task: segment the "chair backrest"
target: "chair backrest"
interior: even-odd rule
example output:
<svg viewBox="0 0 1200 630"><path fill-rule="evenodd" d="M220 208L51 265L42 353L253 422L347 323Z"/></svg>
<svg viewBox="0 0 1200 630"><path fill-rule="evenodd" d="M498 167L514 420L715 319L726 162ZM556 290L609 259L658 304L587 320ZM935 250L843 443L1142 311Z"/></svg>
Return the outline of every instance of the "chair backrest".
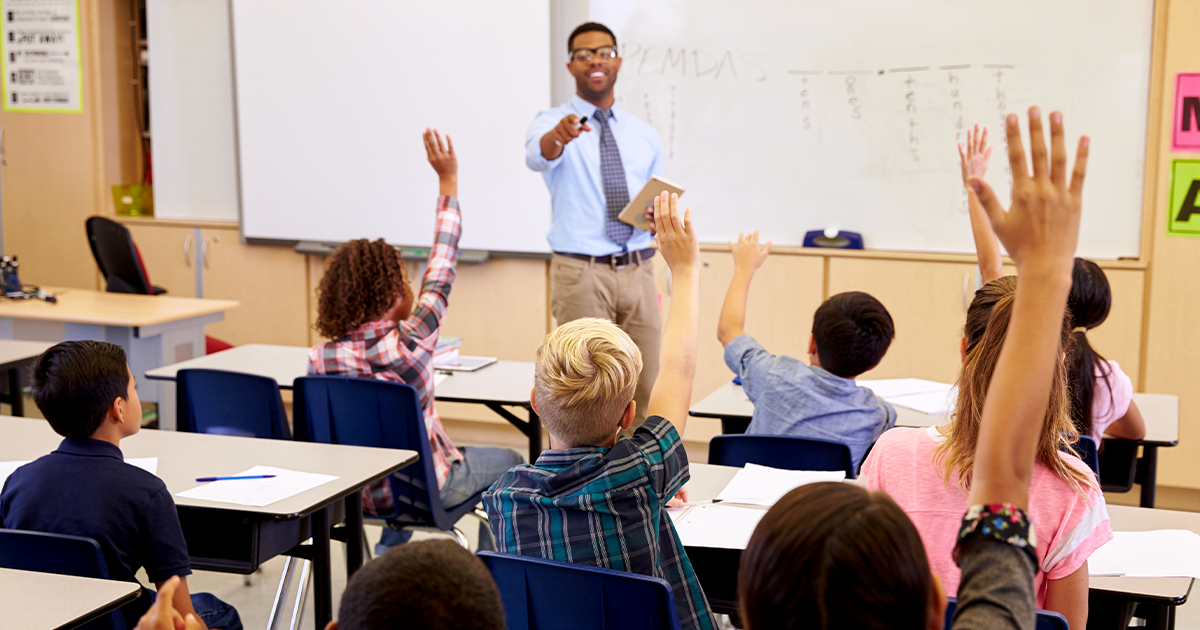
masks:
<svg viewBox="0 0 1200 630"><path fill-rule="evenodd" d="M177 430L186 432L237 435L274 439L291 439L278 384L271 378L250 374L208 369L184 369L177 372L176 382Z"/></svg>
<svg viewBox="0 0 1200 630"><path fill-rule="evenodd" d="M126 227L115 221L104 217L92 216L86 222L87 235L93 255L100 270L106 281L107 292L153 295L154 291L143 262L129 231Z"/></svg>
<svg viewBox="0 0 1200 630"><path fill-rule="evenodd" d="M1070 630L1068 621L1064 616L1059 613L1040 609L1037 612L1035 630ZM946 610L945 623L945 627L948 629L952 628L952 622L956 607L956 597L948 597L948 605Z"/></svg>
<svg viewBox="0 0 1200 630"><path fill-rule="evenodd" d="M100 579L111 579L107 564L99 544L93 539L81 537L37 532L0 529L0 567L4 568ZM119 609L85 626L89 628L111 628L115 630L128 630L123 615Z"/></svg>
<svg viewBox="0 0 1200 630"><path fill-rule="evenodd" d="M477 554L491 572L500 590L505 612L507 630L544 630L564 628L575 630L604 630L612 628L627 630L678 630L680 625L671 586L665 580L622 571L531 557L483 551Z"/></svg>
<svg viewBox="0 0 1200 630"><path fill-rule="evenodd" d="M1072 446L1074 452L1095 474L1099 475L1099 463L1098 446L1096 442L1092 437L1080 435L1078 440Z"/></svg>
<svg viewBox="0 0 1200 630"><path fill-rule="evenodd" d="M1136 475L1138 464L1138 443L1119 439L1104 439L1104 453L1099 459L1099 472L1102 492L1130 492L1137 481Z"/></svg>
<svg viewBox="0 0 1200 630"><path fill-rule="evenodd" d="M419 461L388 477L395 510L392 514L377 515L402 524L433 525L449 532L456 521L448 515L441 501L422 409L415 389L410 385L369 378L330 376L306 376L294 380L294 427L297 440L324 443L412 450L419 453Z"/></svg>
<svg viewBox="0 0 1200 630"><path fill-rule="evenodd" d="M710 440L708 464L742 467L749 463L789 470L828 471L844 470L850 479L856 478L856 472L852 463L851 452L847 445L831 441L790 436L742 435L719 435Z"/></svg>

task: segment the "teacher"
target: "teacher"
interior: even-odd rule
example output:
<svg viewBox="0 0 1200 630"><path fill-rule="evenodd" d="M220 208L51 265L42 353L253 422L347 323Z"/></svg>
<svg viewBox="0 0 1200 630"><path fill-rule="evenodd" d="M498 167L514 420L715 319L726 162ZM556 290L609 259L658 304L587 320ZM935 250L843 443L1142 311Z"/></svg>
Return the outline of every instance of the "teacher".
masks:
<svg viewBox="0 0 1200 630"><path fill-rule="evenodd" d="M661 318L651 258L655 255L652 234L617 220L618 215L652 175L662 175L662 146L657 131L614 103L614 88L621 65L615 34L602 24L591 22L578 26L568 39L569 62L566 67L576 81L576 95L563 105L539 113L527 131L526 161L529 168L542 173L551 196L552 218L548 240L553 253L550 271L551 311L559 324L585 317L607 318L622 328L641 349L643 367L634 396L636 404L635 427L644 420L650 392L658 372L661 335Z"/></svg>

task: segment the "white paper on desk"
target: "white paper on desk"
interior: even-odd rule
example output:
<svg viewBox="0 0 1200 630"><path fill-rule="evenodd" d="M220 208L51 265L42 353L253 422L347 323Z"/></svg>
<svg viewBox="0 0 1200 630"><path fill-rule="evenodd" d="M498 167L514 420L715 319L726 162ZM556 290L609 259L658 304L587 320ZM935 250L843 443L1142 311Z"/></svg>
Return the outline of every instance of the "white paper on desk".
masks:
<svg viewBox="0 0 1200 630"><path fill-rule="evenodd" d="M158 457L148 457L144 458L127 458L124 460L126 463L142 469L154 475L157 475Z"/></svg>
<svg viewBox="0 0 1200 630"><path fill-rule="evenodd" d="M1091 554L1088 561L1090 575L1121 575L1131 577L1185 577L1200 578L1200 535L1187 530L1157 530L1141 532L1114 532L1114 538Z"/></svg>
<svg viewBox="0 0 1200 630"><path fill-rule="evenodd" d="M936 392L930 392L885 398L890 404L902 406L932 415L949 413L953 411L957 400L957 390L952 388L946 391Z"/></svg>
<svg viewBox="0 0 1200 630"><path fill-rule="evenodd" d="M887 400L892 397L935 392L946 392L954 387L950 384L915 378L900 378L896 379L857 380L855 384L872 390L877 397Z"/></svg>
<svg viewBox="0 0 1200 630"><path fill-rule="evenodd" d="M845 471L795 471L772 468L750 463L739 471L715 499L724 502L768 506L772 506L787 493L796 488L810 483L826 481L839 482L845 479Z"/></svg>
<svg viewBox="0 0 1200 630"><path fill-rule="evenodd" d="M678 511L669 510L683 546L735 549L745 549L754 531L762 517L766 514L766 510L720 504L698 504Z"/></svg>
<svg viewBox="0 0 1200 630"><path fill-rule="evenodd" d="M175 494L180 497L259 507L263 507L288 498L338 479L338 476L302 472L266 466L256 466L248 470L224 476L276 475L274 478L264 479L229 480L212 482Z"/></svg>
<svg viewBox="0 0 1200 630"><path fill-rule="evenodd" d="M21 460L19 461L10 461L0 462L0 488L2 488L7 478L18 468L30 462L30 460Z"/></svg>

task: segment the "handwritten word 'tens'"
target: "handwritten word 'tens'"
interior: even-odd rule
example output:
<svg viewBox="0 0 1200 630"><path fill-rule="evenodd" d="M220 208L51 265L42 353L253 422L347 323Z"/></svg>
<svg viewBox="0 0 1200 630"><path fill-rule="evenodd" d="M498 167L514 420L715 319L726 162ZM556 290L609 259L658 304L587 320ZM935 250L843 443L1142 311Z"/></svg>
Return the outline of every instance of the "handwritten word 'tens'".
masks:
<svg viewBox="0 0 1200 630"><path fill-rule="evenodd" d="M747 79L759 82L767 81L767 73L763 67L764 54L756 52L746 52L735 55L730 49L717 55L706 50L656 46L642 47L635 43L626 45L623 54L624 59L635 66L638 76L671 76L719 79L723 77L734 79Z"/></svg>

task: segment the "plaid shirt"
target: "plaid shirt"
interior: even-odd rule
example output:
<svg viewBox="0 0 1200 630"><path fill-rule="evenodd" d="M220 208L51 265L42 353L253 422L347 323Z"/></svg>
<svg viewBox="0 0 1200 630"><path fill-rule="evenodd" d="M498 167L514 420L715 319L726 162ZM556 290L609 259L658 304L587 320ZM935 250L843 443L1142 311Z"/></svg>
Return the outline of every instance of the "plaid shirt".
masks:
<svg viewBox="0 0 1200 630"><path fill-rule="evenodd" d="M482 496L499 551L622 570L664 579L671 584L682 629L715 629L715 619L664 505L690 477L686 453L672 423L656 415L646 420L631 438L619 440L613 447L587 447L543 451L535 465L520 465L510 470Z"/></svg>
<svg viewBox="0 0 1200 630"><path fill-rule="evenodd" d="M313 374L366 377L412 385L420 398L439 487L444 484L452 464L463 457L444 430L434 405L432 357L448 302L448 295L454 280L461 226L461 218L456 197L440 196L438 200L434 245L430 253L420 292L409 318L401 322L380 320L364 323L336 340L319 344L310 349L308 373ZM385 481L364 490L364 510L372 514L388 512L392 505L391 489Z"/></svg>

